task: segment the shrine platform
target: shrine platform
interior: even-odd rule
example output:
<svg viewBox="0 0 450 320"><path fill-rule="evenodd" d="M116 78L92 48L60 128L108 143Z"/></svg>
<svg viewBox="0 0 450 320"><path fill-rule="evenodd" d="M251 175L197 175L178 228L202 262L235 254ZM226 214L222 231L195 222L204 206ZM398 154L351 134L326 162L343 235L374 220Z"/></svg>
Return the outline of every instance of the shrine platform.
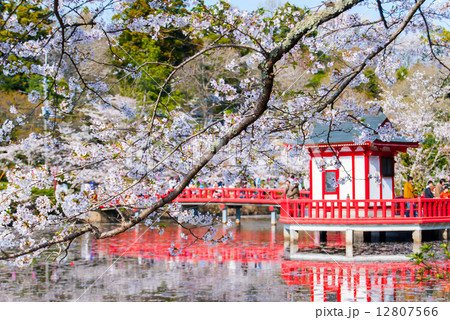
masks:
<svg viewBox="0 0 450 320"><path fill-rule="evenodd" d="M291 243L291 256L295 255L295 242L298 238L298 231L316 232L337 231L345 232L346 244L346 257L353 257L353 244L364 240L364 232L377 232L382 233L396 231L412 231L413 245L414 252L419 250L422 239L422 230L441 230L443 240L447 239L450 226L450 199L431 199L417 198L415 199L398 199L338 200L288 199L280 201L280 215L279 222L283 223L285 236Z"/></svg>

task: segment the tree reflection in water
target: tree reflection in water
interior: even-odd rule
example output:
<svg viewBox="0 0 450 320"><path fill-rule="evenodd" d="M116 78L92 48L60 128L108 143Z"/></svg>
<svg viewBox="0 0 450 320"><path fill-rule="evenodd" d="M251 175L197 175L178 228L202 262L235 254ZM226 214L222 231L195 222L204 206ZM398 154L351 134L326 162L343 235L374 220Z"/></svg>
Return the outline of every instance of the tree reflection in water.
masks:
<svg viewBox="0 0 450 320"><path fill-rule="evenodd" d="M7 265L0 266L0 300L5 301L218 301L444 301L450 301L449 283L416 284L415 279L416 267L406 262L372 263L344 263L285 260L285 250L282 227L272 228L266 219L245 219L241 225L233 227L234 240L230 244L213 246L205 243L197 243L185 249L180 255L172 256L168 250L173 242L178 248L186 241L181 237L182 229L177 226L168 226L162 236L142 226L111 239L94 241L88 236L74 244L67 257L59 264L47 261L38 261L23 269ZM344 244L342 236L338 233L327 236L328 243L320 243L316 237L301 233L300 250L338 251ZM411 247L408 242L404 247Z"/></svg>

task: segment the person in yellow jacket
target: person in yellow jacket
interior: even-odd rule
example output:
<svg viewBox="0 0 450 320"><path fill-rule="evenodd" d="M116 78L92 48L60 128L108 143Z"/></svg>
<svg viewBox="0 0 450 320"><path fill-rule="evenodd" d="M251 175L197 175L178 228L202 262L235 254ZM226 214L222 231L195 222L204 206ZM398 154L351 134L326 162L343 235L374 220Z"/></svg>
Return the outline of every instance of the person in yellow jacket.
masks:
<svg viewBox="0 0 450 320"><path fill-rule="evenodd" d="M409 199L414 198L414 194L413 193L415 189L412 184L413 178L410 176L408 176L407 179L407 181L404 186L404 197L405 199Z"/></svg>
<svg viewBox="0 0 450 320"><path fill-rule="evenodd" d="M412 184L413 179L411 176L407 176L407 181L404 186L404 193L403 195L404 199L414 199L414 193L415 189ZM407 212L406 213L406 217L409 217L410 202L407 202L406 205ZM417 212L418 211L414 210L414 217L417 217Z"/></svg>

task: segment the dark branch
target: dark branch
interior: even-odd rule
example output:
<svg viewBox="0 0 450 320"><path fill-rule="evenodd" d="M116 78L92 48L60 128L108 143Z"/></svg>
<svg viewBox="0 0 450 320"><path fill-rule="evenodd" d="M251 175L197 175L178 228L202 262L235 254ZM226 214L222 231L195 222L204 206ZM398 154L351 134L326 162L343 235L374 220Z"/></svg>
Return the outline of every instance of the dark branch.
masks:
<svg viewBox="0 0 450 320"><path fill-rule="evenodd" d="M384 16L383 9L381 3L381 1L379 0L377 0L377 5L378 9L381 19L383 22L385 28L388 29L389 27Z"/></svg>

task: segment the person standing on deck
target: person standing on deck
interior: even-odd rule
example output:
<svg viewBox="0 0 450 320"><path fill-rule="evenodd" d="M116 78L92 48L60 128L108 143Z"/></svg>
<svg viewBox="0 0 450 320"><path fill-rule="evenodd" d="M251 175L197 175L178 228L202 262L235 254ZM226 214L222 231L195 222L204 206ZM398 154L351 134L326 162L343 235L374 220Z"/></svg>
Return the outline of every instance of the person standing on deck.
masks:
<svg viewBox="0 0 450 320"><path fill-rule="evenodd" d="M292 177L286 181L286 186L285 190L286 198L289 199L300 199L300 196L299 183L295 178L294 180L294 176L290 176ZM300 205L297 203L298 204L294 206L294 214L297 216L300 209Z"/></svg>
<svg viewBox="0 0 450 320"><path fill-rule="evenodd" d="M239 183L240 188L243 189L247 188L247 182L246 180L242 178ZM240 197L238 198L245 198L245 193L246 195L245 191L241 191L240 193Z"/></svg>
<svg viewBox="0 0 450 320"><path fill-rule="evenodd" d="M290 182L288 179L285 190L286 196L286 197L292 199L299 199L299 185L298 181L295 181L293 175Z"/></svg>
<svg viewBox="0 0 450 320"><path fill-rule="evenodd" d="M442 188L445 189L441 192L440 197L443 198L447 199L450 198L449 187L450 186L446 185Z"/></svg>
<svg viewBox="0 0 450 320"><path fill-rule="evenodd" d="M429 182L428 180L427 186L424 191L424 198L434 198L434 195L432 191L433 186L433 182L430 180Z"/></svg>
<svg viewBox="0 0 450 320"><path fill-rule="evenodd" d="M414 198L414 194L413 193L415 189L412 185L413 178L410 176L408 176L407 179L407 181L404 186L404 198L406 199L410 199Z"/></svg>
<svg viewBox="0 0 450 320"><path fill-rule="evenodd" d="M413 179L411 176L407 176L407 181L404 186L404 199L414 199L414 193L413 193L415 189L412 184ZM410 202L407 202L406 205L406 209L408 210L406 214L407 217L409 217ZM415 210L414 212L414 216L417 216L417 212Z"/></svg>
<svg viewBox="0 0 450 320"><path fill-rule="evenodd" d="M310 191L310 180L308 176L305 176L304 181L304 188L306 191Z"/></svg>
<svg viewBox="0 0 450 320"><path fill-rule="evenodd" d="M257 178L255 180L255 187L257 188L261 188L262 178L261 179L262 175L260 173Z"/></svg>
<svg viewBox="0 0 450 320"><path fill-rule="evenodd" d="M290 182L288 178L285 183L286 187L285 185L284 191L286 195L286 198L288 198L287 195L289 190L290 184Z"/></svg>
<svg viewBox="0 0 450 320"><path fill-rule="evenodd" d="M434 197L436 198L440 198L440 195L442 191L443 185L445 181L445 179L440 179L439 183L436 186L434 192Z"/></svg>

